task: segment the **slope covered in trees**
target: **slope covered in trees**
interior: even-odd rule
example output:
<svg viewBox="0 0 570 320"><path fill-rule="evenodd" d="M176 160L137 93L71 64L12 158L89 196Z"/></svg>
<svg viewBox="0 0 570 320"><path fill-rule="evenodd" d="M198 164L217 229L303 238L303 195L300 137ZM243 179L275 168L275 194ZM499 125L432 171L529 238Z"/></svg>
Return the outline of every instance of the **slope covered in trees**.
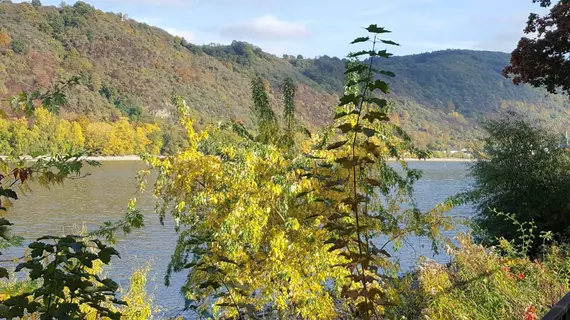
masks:
<svg viewBox="0 0 570 320"><path fill-rule="evenodd" d="M178 147L180 127L175 130L175 111L170 102L173 95L182 95L189 103L199 126L216 121L233 119L250 127L254 125L250 110L252 99L249 85L253 76L262 76L269 93L270 105L282 120L282 88L286 78L292 79L297 86L295 103L298 120L308 127L326 124L328 111L336 102L343 89L345 60L326 56L311 59L286 55L280 59L248 43L235 41L230 45L193 45L160 29L127 18L123 14L105 13L79 1L72 6L44 7L25 3L15 4L4 2L0 4L0 98L7 98L21 91L39 87L48 88L56 81L80 74L84 76L83 84L75 87L59 117L71 121L85 115L91 122L116 122L127 116L136 127L137 122L154 123L162 128L163 152L170 152ZM399 103L391 121L400 122L421 146L439 149L450 147L469 147L479 134L478 121L503 109L512 107L535 114L544 119L553 120L562 131L568 125L562 116L567 108L566 100L526 86L517 87L501 76L501 71L508 63L509 55L501 53L451 50L439 52L392 58L382 62L382 68L394 71L398 76L390 81L394 97Z"/></svg>

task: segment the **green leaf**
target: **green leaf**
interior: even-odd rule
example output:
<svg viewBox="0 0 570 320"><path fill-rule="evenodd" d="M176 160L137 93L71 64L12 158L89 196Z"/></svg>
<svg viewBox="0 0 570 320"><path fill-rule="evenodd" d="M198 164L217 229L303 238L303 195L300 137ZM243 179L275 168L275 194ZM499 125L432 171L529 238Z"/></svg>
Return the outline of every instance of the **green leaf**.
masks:
<svg viewBox="0 0 570 320"><path fill-rule="evenodd" d="M389 40L381 40L382 43L389 45L400 46L399 44L393 41Z"/></svg>
<svg viewBox="0 0 570 320"><path fill-rule="evenodd" d="M362 43L362 42L366 42L370 40L370 37L360 37L358 38L357 38L351 42L351 44Z"/></svg>
<svg viewBox="0 0 570 320"><path fill-rule="evenodd" d="M365 182L373 186L377 186L376 187L383 185L382 184L379 180L370 178L365 178Z"/></svg>
<svg viewBox="0 0 570 320"><path fill-rule="evenodd" d="M371 123L375 122L374 121L374 120L383 121L387 121L390 119L389 118L386 113L377 111L372 111L368 113L362 118L367 120Z"/></svg>
<svg viewBox="0 0 570 320"><path fill-rule="evenodd" d="M101 283L106 286L106 287L110 289L110 291L116 291L119 287L119 286L116 282L111 279L108 278L103 280L102 279Z"/></svg>
<svg viewBox="0 0 570 320"><path fill-rule="evenodd" d="M392 54L387 52L387 50L380 50L382 51L375 52L371 52L370 56L377 56L385 58L388 58L394 55Z"/></svg>
<svg viewBox="0 0 570 320"><path fill-rule="evenodd" d="M5 189L1 187L0 188L0 196L5 196L3 197L11 198L17 200L18 198L16 192L10 189Z"/></svg>
<svg viewBox="0 0 570 320"><path fill-rule="evenodd" d="M14 225L8 221L8 220L4 218L0 218L0 226L9 226Z"/></svg>
<svg viewBox="0 0 570 320"><path fill-rule="evenodd" d="M205 288L212 287L214 290L219 288L220 286L219 282L211 280L205 282L200 284L199 287L200 288L204 289Z"/></svg>
<svg viewBox="0 0 570 320"><path fill-rule="evenodd" d="M388 84L384 81L380 80L375 80L374 82L369 84L369 88L372 92L373 91L377 89L381 90L381 91L386 94L390 93Z"/></svg>
<svg viewBox="0 0 570 320"><path fill-rule="evenodd" d="M386 107L388 103L386 99L382 99L374 97L370 97L365 100L365 102L376 104L378 107L382 108Z"/></svg>
<svg viewBox="0 0 570 320"><path fill-rule="evenodd" d="M9 278L9 274L7 269L2 267L0 267L0 279L3 278Z"/></svg>
<svg viewBox="0 0 570 320"><path fill-rule="evenodd" d="M350 169L348 168L352 168L358 164L358 160L357 158L347 157L344 157L337 159L334 161L340 164L345 168Z"/></svg>
<svg viewBox="0 0 570 320"><path fill-rule="evenodd" d="M364 29L368 31L369 32L374 33L376 34L389 33L392 32L382 27L378 27L377 24L372 24L368 27Z"/></svg>
<svg viewBox="0 0 570 320"><path fill-rule="evenodd" d="M391 77L395 77L396 76L394 72L382 70L375 71L377 72L377 73Z"/></svg>
<svg viewBox="0 0 570 320"><path fill-rule="evenodd" d="M376 54L376 52L371 50L363 50L359 51L351 53L348 54L347 57L352 58L353 58L365 55L375 56Z"/></svg>
<svg viewBox="0 0 570 320"><path fill-rule="evenodd" d="M348 123L344 123L344 124L338 126L337 128L341 130L343 132L341 133L346 133L353 129L353 128L352 124Z"/></svg>
<svg viewBox="0 0 570 320"><path fill-rule="evenodd" d="M368 67L362 64L358 64L356 65L351 67L345 70L347 71L344 72L345 76L347 74L353 73L355 72L360 73L364 71L368 70Z"/></svg>
<svg viewBox="0 0 570 320"><path fill-rule="evenodd" d="M348 115L348 113L344 111L338 113L336 113L334 117L334 120L336 120L340 118L344 117Z"/></svg>
<svg viewBox="0 0 570 320"><path fill-rule="evenodd" d="M341 140L343 141L338 141L329 145L329 146L325 149L330 150L336 149L345 145L348 141L349 140Z"/></svg>
<svg viewBox="0 0 570 320"><path fill-rule="evenodd" d="M376 130L369 128L363 128L362 131L367 137L371 137L375 135L377 132Z"/></svg>
<svg viewBox="0 0 570 320"><path fill-rule="evenodd" d="M115 249L111 247L106 247L99 252L99 258L104 264L108 264L110 262L111 258L112 254L113 255L120 257L119 252Z"/></svg>
<svg viewBox="0 0 570 320"><path fill-rule="evenodd" d="M360 95L353 94L349 94L351 95L345 95L340 98L340 102L339 106L342 106L347 104L352 103L356 106L359 102L361 97Z"/></svg>

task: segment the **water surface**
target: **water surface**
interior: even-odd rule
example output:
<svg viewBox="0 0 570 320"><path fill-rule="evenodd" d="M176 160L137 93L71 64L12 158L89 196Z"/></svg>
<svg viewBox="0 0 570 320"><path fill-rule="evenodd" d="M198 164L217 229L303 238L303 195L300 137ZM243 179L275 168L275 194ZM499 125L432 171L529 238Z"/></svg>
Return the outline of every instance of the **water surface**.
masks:
<svg viewBox="0 0 570 320"><path fill-rule="evenodd" d="M103 221L120 219L124 213L129 199L135 196L137 171L145 167L141 161L105 161L102 167L87 169L92 174L86 178L66 182L65 187L56 187L49 190L37 187L17 201L7 217L14 225L14 231L29 240L45 235L57 235L75 233L84 225L91 230L102 224ZM178 290L184 281L184 274L174 275L171 287L165 287L163 280L170 256L174 250L177 237L171 225L166 220L166 226L161 226L154 211L154 200L148 193L138 196L138 207L145 216L145 228L137 230L127 237L120 237L116 247L121 254L121 260L117 259L107 272L125 288L128 284L128 277L135 270L150 262L152 265L147 290L154 295L155 304L164 310L163 316L175 316L181 313L184 302ZM421 210L428 210L447 197L467 189L471 182L467 176L466 163L456 162L411 162L410 167L424 170L423 178L416 183L415 196ZM430 243L420 237L413 237L400 253L402 266L406 269L412 268L420 255L432 257L441 262L449 259L444 255L432 256ZM469 217L473 211L468 205L452 209L449 215L456 217ZM13 248L4 252L5 256L15 256L22 253L22 248ZM446 233L450 238L464 226Z"/></svg>

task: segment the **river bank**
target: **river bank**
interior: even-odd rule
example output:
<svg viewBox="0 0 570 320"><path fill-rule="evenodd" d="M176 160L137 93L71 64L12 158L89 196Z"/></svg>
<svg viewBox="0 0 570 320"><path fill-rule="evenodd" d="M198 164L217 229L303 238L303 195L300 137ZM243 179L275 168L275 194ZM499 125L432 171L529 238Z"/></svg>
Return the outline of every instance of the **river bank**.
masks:
<svg viewBox="0 0 570 320"><path fill-rule="evenodd" d="M140 156L136 155L123 155L119 156L93 156L83 158L87 160L97 161L101 162L106 161L139 161L141 160ZM408 162L473 162L476 160L474 159L450 158L433 158L421 160L416 158L406 158L405 161ZM27 156L24 156L23 159L28 160L32 160L35 158ZM0 159L6 159L8 156L0 156ZM394 159L389 159L389 161L397 161Z"/></svg>
<svg viewBox="0 0 570 320"><path fill-rule="evenodd" d="M123 156L105 156L91 157L87 157L86 160L103 161L137 161L141 160L139 156L135 155L127 155ZM408 162L473 162L476 160L474 159L449 158L433 158L421 160L416 158L406 158L405 161ZM389 159L389 161L396 161L396 159Z"/></svg>

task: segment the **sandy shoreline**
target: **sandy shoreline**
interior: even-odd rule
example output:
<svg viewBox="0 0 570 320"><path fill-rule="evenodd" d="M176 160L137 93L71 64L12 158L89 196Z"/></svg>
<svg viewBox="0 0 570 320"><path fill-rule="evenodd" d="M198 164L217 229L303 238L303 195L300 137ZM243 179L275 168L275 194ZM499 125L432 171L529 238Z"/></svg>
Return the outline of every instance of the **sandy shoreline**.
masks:
<svg viewBox="0 0 570 320"><path fill-rule="evenodd" d="M137 161L141 160L139 156L133 155L127 155L123 156L109 156L89 157L85 158L88 160L103 161ZM471 159L449 158L434 158L423 160L418 159L414 158L406 158L405 161L408 162L466 162L472 162L476 159ZM388 161L396 161L395 159L391 159Z"/></svg>
<svg viewBox="0 0 570 320"><path fill-rule="evenodd" d="M136 155L125 155L121 156L92 156L83 158L86 160L90 160L102 162L109 161L141 161L140 157ZM406 158L405 161L408 162L473 162L476 160L474 159L446 158L434 158L423 160L418 159L414 158ZM30 160L30 157L24 157L24 159ZM389 161L395 161L395 159L389 159ZM0 158L7 158L4 156L0 156Z"/></svg>

